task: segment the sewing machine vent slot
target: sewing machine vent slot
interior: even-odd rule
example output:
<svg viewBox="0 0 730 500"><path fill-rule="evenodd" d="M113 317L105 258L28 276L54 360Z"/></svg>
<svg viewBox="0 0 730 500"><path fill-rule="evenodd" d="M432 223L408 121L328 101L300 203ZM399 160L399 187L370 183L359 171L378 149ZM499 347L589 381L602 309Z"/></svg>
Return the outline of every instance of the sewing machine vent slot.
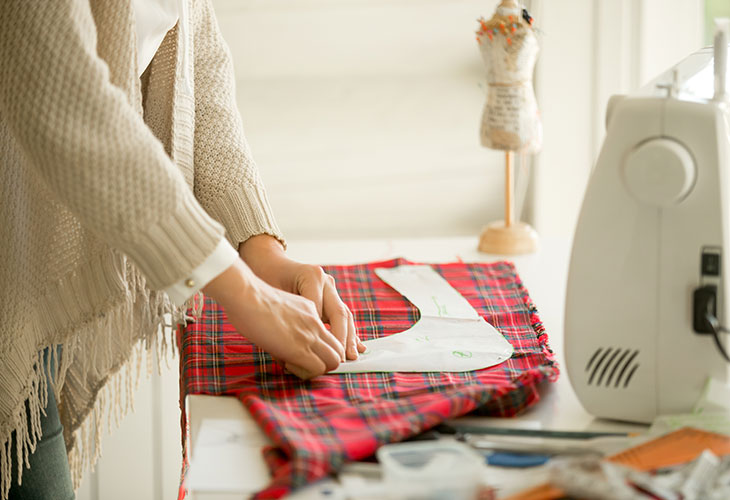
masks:
<svg viewBox="0 0 730 500"><path fill-rule="evenodd" d="M627 388L636 371L640 367L636 359L640 351L636 350L609 347L607 348L600 347L591 356L586 366L586 371L588 375L588 385L592 385L619 388L620 387Z"/></svg>

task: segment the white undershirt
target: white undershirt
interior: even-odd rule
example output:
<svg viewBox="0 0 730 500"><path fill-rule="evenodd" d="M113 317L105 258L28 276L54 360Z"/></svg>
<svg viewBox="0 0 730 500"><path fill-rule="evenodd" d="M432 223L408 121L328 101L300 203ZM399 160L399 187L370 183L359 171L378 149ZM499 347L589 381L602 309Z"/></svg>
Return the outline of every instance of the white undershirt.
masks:
<svg viewBox="0 0 730 500"><path fill-rule="evenodd" d="M132 0L132 6L134 11L137 36L138 64L138 72L140 76L146 70L168 31L174 27L180 16L180 0Z"/></svg>
<svg viewBox="0 0 730 500"><path fill-rule="evenodd" d="M219 242L215 250L197 267L192 271L188 277L175 283L164 290L176 305L182 305L185 301L224 271L239 258L238 253L233 248L226 238L222 238Z"/></svg>
<svg viewBox="0 0 730 500"><path fill-rule="evenodd" d="M147 69L168 31L174 27L179 21L184 23L187 19L184 0L132 0L137 34L138 62L138 71L140 76ZM231 265L238 257L238 253L223 236L214 251L197 267L185 278L165 289L171 300L177 305L181 305L190 297ZM187 47L182 47L183 52L187 54ZM187 26L181 26L185 34Z"/></svg>

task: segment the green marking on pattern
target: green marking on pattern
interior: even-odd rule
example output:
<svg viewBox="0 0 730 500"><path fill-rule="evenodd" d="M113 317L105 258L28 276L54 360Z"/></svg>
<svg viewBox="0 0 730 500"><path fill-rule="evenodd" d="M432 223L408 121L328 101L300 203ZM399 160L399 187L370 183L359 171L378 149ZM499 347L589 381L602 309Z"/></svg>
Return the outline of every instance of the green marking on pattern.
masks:
<svg viewBox="0 0 730 500"><path fill-rule="evenodd" d="M447 309L445 305L440 304L435 296L430 297L434 303L437 307L439 316L442 317L447 315Z"/></svg>
<svg viewBox="0 0 730 500"><path fill-rule="evenodd" d="M469 351L454 351L453 350L452 355L459 358L472 358L473 354Z"/></svg>

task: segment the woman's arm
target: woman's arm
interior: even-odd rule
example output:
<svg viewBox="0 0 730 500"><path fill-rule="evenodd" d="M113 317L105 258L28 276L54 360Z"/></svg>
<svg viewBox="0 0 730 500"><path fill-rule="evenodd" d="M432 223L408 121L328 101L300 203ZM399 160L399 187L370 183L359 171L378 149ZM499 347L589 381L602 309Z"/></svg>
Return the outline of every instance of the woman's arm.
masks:
<svg viewBox="0 0 730 500"><path fill-rule="evenodd" d="M236 248L253 235L268 234L283 242L283 237L276 223L262 182L245 138L241 118L236 105L234 71L230 52L220 32L210 0L193 0L192 24L193 28L195 116L194 169L195 195L206 210L225 227L230 243Z"/></svg>
<svg viewBox="0 0 730 500"><path fill-rule="evenodd" d="M55 0L51 2L8 0L0 10L0 119L28 156L28 166L86 227L111 246L129 254L154 288L164 288L184 278L213 252L223 236L223 228L205 212L166 153L130 101L130 97L110 82L109 69L96 53L96 30L87 0ZM241 259L233 264L204 288L224 306L232 323L261 347L286 363L297 362L289 368L300 376L311 377L336 367L345 350L323 326L311 302L271 287L256 277Z"/></svg>
<svg viewBox="0 0 730 500"><path fill-rule="evenodd" d="M281 233L273 218L263 185L245 139L240 116L236 106L234 74L231 54L220 32L210 0L194 0L193 4L196 126L195 143L195 194L209 213L225 226L229 240L252 270L268 284L285 292L287 297L300 296L311 301L319 318L330 324L332 333L346 349L346 358L353 359L365 349L357 338L352 314L339 297L331 277L325 274L320 267L302 264L289 259L285 254Z"/></svg>
<svg viewBox="0 0 730 500"><path fill-rule="evenodd" d="M55 0L51 2L20 0L7 0L0 10L0 118L27 156L27 165L84 226L109 245L122 251L133 259L153 288L163 288L181 279L212 252L222 237L223 228L204 211L159 142L148 128L124 91L111 83L108 65L96 55L96 29L87 0Z"/></svg>

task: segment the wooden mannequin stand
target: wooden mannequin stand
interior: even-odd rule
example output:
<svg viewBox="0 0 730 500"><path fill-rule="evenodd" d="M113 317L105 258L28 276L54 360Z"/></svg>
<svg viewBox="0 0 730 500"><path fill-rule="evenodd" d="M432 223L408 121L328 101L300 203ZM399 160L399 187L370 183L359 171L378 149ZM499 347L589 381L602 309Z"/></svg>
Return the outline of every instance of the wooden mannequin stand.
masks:
<svg viewBox="0 0 730 500"><path fill-rule="evenodd" d="M505 220L489 223L482 231L478 247L479 251L492 254L510 255L530 253L537 251L538 236L534 229L526 223L514 221L513 183L512 176L512 151L505 151Z"/></svg>

